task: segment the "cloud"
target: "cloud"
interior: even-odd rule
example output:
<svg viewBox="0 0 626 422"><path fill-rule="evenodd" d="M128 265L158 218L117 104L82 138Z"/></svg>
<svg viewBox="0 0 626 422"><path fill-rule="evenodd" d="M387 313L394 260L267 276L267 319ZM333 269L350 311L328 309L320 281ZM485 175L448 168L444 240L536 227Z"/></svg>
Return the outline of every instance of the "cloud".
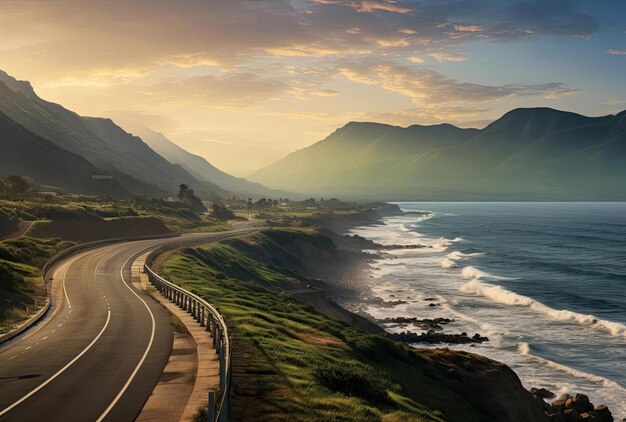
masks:
<svg viewBox="0 0 626 422"><path fill-rule="evenodd" d="M626 50L610 49L606 51L608 54L617 55L626 55Z"/></svg>
<svg viewBox="0 0 626 422"><path fill-rule="evenodd" d="M333 97L339 95L339 92L335 90L327 89L316 89L318 90L313 90L308 93L311 95L323 97Z"/></svg>
<svg viewBox="0 0 626 422"><path fill-rule="evenodd" d="M98 72L102 75L122 68L148 72L167 64L185 68L204 66L228 68L270 55L285 57L314 57L394 54L400 52L410 55L425 54L430 47L449 52L462 43L485 39L499 41L541 35L592 36L599 28L593 17L578 10L575 2L567 0L436 0L321 0L265 1L231 0L221 3L178 0L175 7L167 0L106 1L83 0L78 8L74 0L28 0L6 0L0 3L0 33L4 65L19 73L36 74L35 69L46 69L38 73L40 79L87 78Z"/></svg>
<svg viewBox="0 0 626 422"><path fill-rule="evenodd" d="M468 104L494 101L517 96L535 96L542 95L548 98L556 98L560 96L578 93L580 91L565 86L561 83L551 83L535 85L504 85L498 86L461 82L447 77L435 71L426 69L415 70L392 62L371 59L351 62L344 62L339 68L342 75L353 82L371 85L378 85L389 91L401 94L410 98L414 104L426 107L445 104Z"/></svg>
<svg viewBox="0 0 626 422"><path fill-rule="evenodd" d="M454 25L454 29L461 32L480 32L484 30L485 29L481 26L475 25Z"/></svg>
<svg viewBox="0 0 626 422"><path fill-rule="evenodd" d="M412 56L414 57L408 57L407 60L413 63L423 63L425 60L423 58Z"/></svg>
<svg viewBox="0 0 626 422"><path fill-rule="evenodd" d="M468 60L468 57L456 52L450 52L441 51L437 52L428 53L428 55L434 58L439 62L460 62Z"/></svg>
<svg viewBox="0 0 626 422"><path fill-rule="evenodd" d="M389 12L398 13L402 14L411 12L411 8L401 7L396 5L397 1L383 1L365 0L360 1L353 1L349 2L350 7L352 7L356 10L360 12L367 13L371 13L378 10Z"/></svg>
<svg viewBox="0 0 626 422"><path fill-rule="evenodd" d="M231 106L248 107L263 102L278 98L288 92L289 85L279 80L261 77L250 73L229 73L221 76L213 76L209 75L180 79L171 79L143 88L144 92L148 91L155 100L171 106L192 105L211 105L215 107L227 107Z"/></svg>
<svg viewBox="0 0 626 422"><path fill-rule="evenodd" d="M323 0L312 0L312 2L321 5L340 5L349 7L361 13L372 13L376 11L383 11L403 14L411 12L412 9L399 6L397 0Z"/></svg>

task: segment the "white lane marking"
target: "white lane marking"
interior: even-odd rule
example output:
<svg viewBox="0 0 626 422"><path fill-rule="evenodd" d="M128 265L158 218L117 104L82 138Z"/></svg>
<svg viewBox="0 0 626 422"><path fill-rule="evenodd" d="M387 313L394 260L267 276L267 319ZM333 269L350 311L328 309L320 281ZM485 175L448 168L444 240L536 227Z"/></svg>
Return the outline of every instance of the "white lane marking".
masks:
<svg viewBox="0 0 626 422"><path fill-rule="evenodd" d="M42 340L46 340L48 337L49 336L45 336L45 338L44 336Z"/></svg>
<svg viewBox="0 0 626 422"><path fill-rule="evenodd" d="M32 346L28 346L30 347L25 348L25 350L28 350L32 348Z"/></svg>
<svg viewBox="0 0 626 422"><path fill-rule="evenodd" d="M71 302L70 302L66 287L66 282L65 284L66 278L66 277L70 264L65 269L63 276L63 282L62 284L65 298L67 302L69 310L69 313L71 313L72 309ZM73 263L75 260L71 262Z"/></svg>
<svg viewBox="0 0 626 422"><path fill-rule="evenodd" d="M97 420L97 422L101 422L110 412L128 388L144 362L152 346L154 340L156 324L154 316L148 305L128 284L123 274L123 270L133 256L137 256L134 254L127 259L120 270L120 275L124 284L144 305L149 312L152 324L150 340L146 349L141 359L133 371L125 384L113 401L110 404L107 408ZM138 253L144 252L142 250Z"/></svg>
<svg viewBox="0 0 626 422"><path fill-rule="evenodd" d="M62 368L44 382L8 407L1 411L0 412L0 417L7 413L20 404L29 398L55 379L71 366L87 352L97 341L102 335L108 326L111 318L111 313L109 309L107 312L107 318L105 323L101 330L98 334L85 349L84 349ZM65 277L67 269L64 274L63 286L71 312L71 306L65 288ZM95 272L106 257L105 255L96 267Z"/></svg>
<svg viewBox="0 0 626 422"><path fill-rule="evenodd" d="M107 315L107 319L104 325L101 330L88 346L75 357L67 364L44 382L17 401L11 405L0 412L1 417L36 393L47 385L60 375L67 369L72 365L86 353L96 342L102 335L106 329L109 323L111 315L110 310Z"/></svg>

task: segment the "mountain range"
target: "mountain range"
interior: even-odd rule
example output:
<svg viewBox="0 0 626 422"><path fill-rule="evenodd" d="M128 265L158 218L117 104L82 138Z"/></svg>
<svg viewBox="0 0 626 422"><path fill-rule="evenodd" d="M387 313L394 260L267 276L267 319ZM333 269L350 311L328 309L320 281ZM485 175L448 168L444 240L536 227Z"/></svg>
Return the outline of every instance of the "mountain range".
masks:
<svg viewBox="0 0 626 422"><path fill-rule="evenodd" d="M447 124L428 126L413 125L405 128L377 123L351 122L312 146L294 152L275 163L254 173L249 179L277 188L323 195L333 195L354 198L375 198L385 200L626 200L626 112L600 117L589 117L548 108L514 109L483 129L463 129Z"/></svg>
<svg viewBox="0 0 626 422"><path fill-rule="evenodd" d="M156 152L173 164L179 165L196 178L201 181L210 182L217 184L222 188L240 195L256 197L261 196L279 197L288 195L288 192L270 189L259 183L254 183L240 177L235 177L222 171L200 156L193 154L182 148L170 140L163 134L153 130L137 122L125 120L120 120L121 125L130 132L138 136Z"/></svg>
<svg viewBox="0 0 626 422"><path fill-rule="evenodd" d="M178 147L161 135L161 139L150 144L124 130L110 119L89 117L84 117L57 104L43 100L37 95L29 82L16 79L0 70L0 122L2 126L0 137L3 153L0 157L0 177L17 174L34 177L38 183L49 184L79 192L89 193L99 189L98 183L92 183L91 174L104 174L114 176L115 194L142 194L159 197L169 196L177 192L180 184L184 183L192 187L202 197L229 196L234 193L249 195L259 190L266 194L272 191L260 185L225 174L200 157L195 156ZM217 180L227 182L227 188L218 185Z"/></svg>

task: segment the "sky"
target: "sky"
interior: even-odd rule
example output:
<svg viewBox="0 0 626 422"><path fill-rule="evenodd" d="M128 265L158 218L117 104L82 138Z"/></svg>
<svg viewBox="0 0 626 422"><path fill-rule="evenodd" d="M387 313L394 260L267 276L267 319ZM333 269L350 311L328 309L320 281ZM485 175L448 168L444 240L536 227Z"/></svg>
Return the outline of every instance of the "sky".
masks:
<svg viewBox="0 0 626 422"><path fill-rule="evenodd" d="M314 143L350 121L374 121L398 125L450 123L465 127L482 127L513 108L545 106L591 115L613 114L626 108L626 0L253 0L73 0L1 0L0 5L0 68L18 79L31 81L38 95L85 115L134 120L162 133L182 147L204 157L219 168L242 177L296 150Z"/></svg>

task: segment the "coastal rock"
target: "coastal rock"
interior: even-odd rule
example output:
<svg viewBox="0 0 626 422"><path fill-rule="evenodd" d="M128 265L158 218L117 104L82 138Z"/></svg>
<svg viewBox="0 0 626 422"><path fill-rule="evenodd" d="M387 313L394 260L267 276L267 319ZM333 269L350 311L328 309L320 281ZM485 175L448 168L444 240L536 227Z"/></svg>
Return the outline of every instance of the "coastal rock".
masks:
<svg viewBox="0 0 626 422"><path fill-rule="evenodd" d="M564 414L560 412L555 412L557 413L548 414L550 422L566 422L566 420Z"/></svg>
<svg viewBox="0 0 626 422"><path fill-rule="evenodd" d="M431 247L426 245L420 244L402 245L396 244L392 244L394 245L378 245L378 249L383 250L394 250L411 249L415 249L427 248Z"/></svg>
<svg viewBox="0 0 626 422"><path fill-rule="evenodd" d="M573 409L582 414L583 413L594 410L594 406L590 403L588 397L583 394L575 394L574 396L566 400L565 406L566 410L569 409Z"/></svg>
<svg viewBox="0 0 626 422"><path fill-rule="evenodd" d="M486 337L482 336L478 333L471 337L461 334L449 334L439 333L431 329L424 333L418 334L410 331L406 332L388 334L390 337L396 340L408 343L449 344L459 344L480 343L488 341L490 340Z"/></svg>
<svg viewBox="0 0 626 422"><path fill-rule="evenodd" d="M563 413L565 418L565 422L579 422L583 421L583 419L579 412L574 409L568 409Z"/></svg>
<svg viewBox="0 0 626 422"><path fill-rule="evenodd" d="M552 392L544 388L539 388L532 387L529 391L533 396L538 397L544 399L551 399L555 397L556 395Z"/></svg>
<svg viewBox="0 0 626 422"><path fill-rule="evenodd" d="M607 406L603 405L595 406L594 410L588 412L589 418L590 421L613 422L614 419L610 411Z"/></svg>
<svg viewBox="0 0 626 422"><path fill-rule="evenodd" d="M553 407L542 398L537 396L533 396L536 401L542 406L542 408L546 414L550 415L556 413Z"/></svg>
<svg viewBox="0 0 626 422"><path fill-rule="evenodd" d="M558 398L552 402L552 406L556 412L564 412L566 409L566 403L571 397L571 396L567 394Z"/></svg>

